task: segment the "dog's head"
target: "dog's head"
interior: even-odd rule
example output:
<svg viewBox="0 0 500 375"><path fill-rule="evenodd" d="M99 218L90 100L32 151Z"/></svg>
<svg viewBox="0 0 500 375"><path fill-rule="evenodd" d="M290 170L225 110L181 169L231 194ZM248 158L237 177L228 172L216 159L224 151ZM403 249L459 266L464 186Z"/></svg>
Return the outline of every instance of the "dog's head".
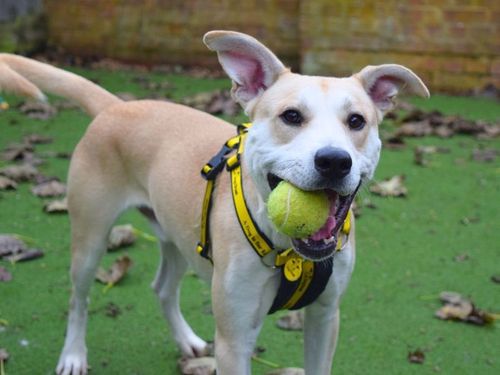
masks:
<svg viewBox="0 0 500 375"><path fill-rule="evenodd" d="M304 190L326 190L331 202L330 219L320 231L307 239L293 239L294 248L306 257L316 260L330 256L335 248L337 234L357 190L362 183L372 177L379 159L381 144L378 134L378 127L385 113L393 108L395 97L401 89L407 88L409 92L428 97L429 93L422 81L410 70L402 66L393 64L367 67L350 77L342 78L307 76L291 73L269 49L250 36L236 32L215 31L205 34L204 42L211 49L216 51L222 66L233 82L233 96L242 106L253 122L245 147L245 163L264 201L279 181L285 180Z"/></svg>

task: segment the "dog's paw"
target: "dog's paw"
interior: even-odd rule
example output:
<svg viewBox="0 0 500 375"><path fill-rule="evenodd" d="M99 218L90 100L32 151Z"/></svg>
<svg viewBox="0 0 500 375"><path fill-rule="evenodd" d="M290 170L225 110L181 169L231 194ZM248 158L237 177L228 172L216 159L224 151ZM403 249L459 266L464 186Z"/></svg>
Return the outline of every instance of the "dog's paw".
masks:
<svg viewBox="0 0 500 375"><path fill-rule="evenodd" d="M207 349L207 343L203 340L194 334L193 334L176 341L183 356L184 357L192 358L197 357L202 357L208 354Z"/></svg>
<svg viewBox="0 0 500 375"><path fill-rule="evenodd" d="M60 359L56 369L56 375L87 375L88 369L86 357L85 355L77 354L63 354Z"/></svg>

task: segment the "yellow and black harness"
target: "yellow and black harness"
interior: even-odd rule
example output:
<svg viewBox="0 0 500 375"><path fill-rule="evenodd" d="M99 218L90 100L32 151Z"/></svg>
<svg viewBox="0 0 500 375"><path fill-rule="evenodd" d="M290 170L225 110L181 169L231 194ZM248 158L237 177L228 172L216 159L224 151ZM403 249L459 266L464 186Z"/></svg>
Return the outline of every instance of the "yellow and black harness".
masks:
<svg viewBox="0 0 500 375"><path fill-rule="evenodd" d="M202 208L201 223L201 238L196 250L199 254L212 262L210 251L210 212L212 204L216 178L225 166L230 173L232 195L236 213L241 227L248 241L259 257L264 261L264 257L276 250L274 262L270 266L280 270L281 276L280 285L276 296L270 309L269 314L281 309L299 309L313 302L324 290L333 270L333 257L317 262L305 259L292 248L280 251L275 249L272 243L259 228L253 219L246 204L243 191L240 158L243 152L245 138L251 124L247 123L238 126L237 135L226 142L221 149L202 169L201 175L207 182ZM349 212L341 229L346 241L349 234L351 221ZM339 238L336 250L340 250L342 246L342 239ZM236 151L232 156L228 155Z"/></svg>

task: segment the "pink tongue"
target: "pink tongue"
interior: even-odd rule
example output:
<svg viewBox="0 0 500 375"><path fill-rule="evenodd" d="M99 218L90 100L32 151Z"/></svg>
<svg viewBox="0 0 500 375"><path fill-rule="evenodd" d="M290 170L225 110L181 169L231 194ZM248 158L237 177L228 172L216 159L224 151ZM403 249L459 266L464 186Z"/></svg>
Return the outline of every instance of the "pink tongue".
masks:
<svg viewBox="0 0 500 375"><path fill-rule="evenodd" d="M310 239L317 241L330 238L332 234L332 232L336 225L335 212L336 204L336 196L332 196L334 197L330 197L330 209L329 216L326 221L324 225L316 232L310 236Z"/></svg>

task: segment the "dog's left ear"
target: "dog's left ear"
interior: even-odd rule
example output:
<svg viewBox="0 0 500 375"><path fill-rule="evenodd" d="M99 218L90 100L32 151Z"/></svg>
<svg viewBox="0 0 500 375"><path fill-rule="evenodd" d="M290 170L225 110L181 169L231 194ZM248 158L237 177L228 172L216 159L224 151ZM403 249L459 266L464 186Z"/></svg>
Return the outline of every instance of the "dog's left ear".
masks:
<svg viewBox="0 0 500 375"><path fill-rule="evenodd" d="M259 95L276 81L280 74L287 70L278 58L266 47L254 38L246 34L230 31L212 31L205 34L203 40L209 49L217 52L219 61L226 72L233 82L233 97L245 108L250 101Z"/></svg>
<svg viewBox="0 0 500 375"><path fill-rule="evenodd" d="M366 91L374 103L380 110L384 114L394 108L394 99L399 92L405 89L413 94L428 98L430 95L428 89L419 77L409 69L403 66L395 64L387 64L376 66L367 66L354 76L358 78L361 82Z"/></svg>

